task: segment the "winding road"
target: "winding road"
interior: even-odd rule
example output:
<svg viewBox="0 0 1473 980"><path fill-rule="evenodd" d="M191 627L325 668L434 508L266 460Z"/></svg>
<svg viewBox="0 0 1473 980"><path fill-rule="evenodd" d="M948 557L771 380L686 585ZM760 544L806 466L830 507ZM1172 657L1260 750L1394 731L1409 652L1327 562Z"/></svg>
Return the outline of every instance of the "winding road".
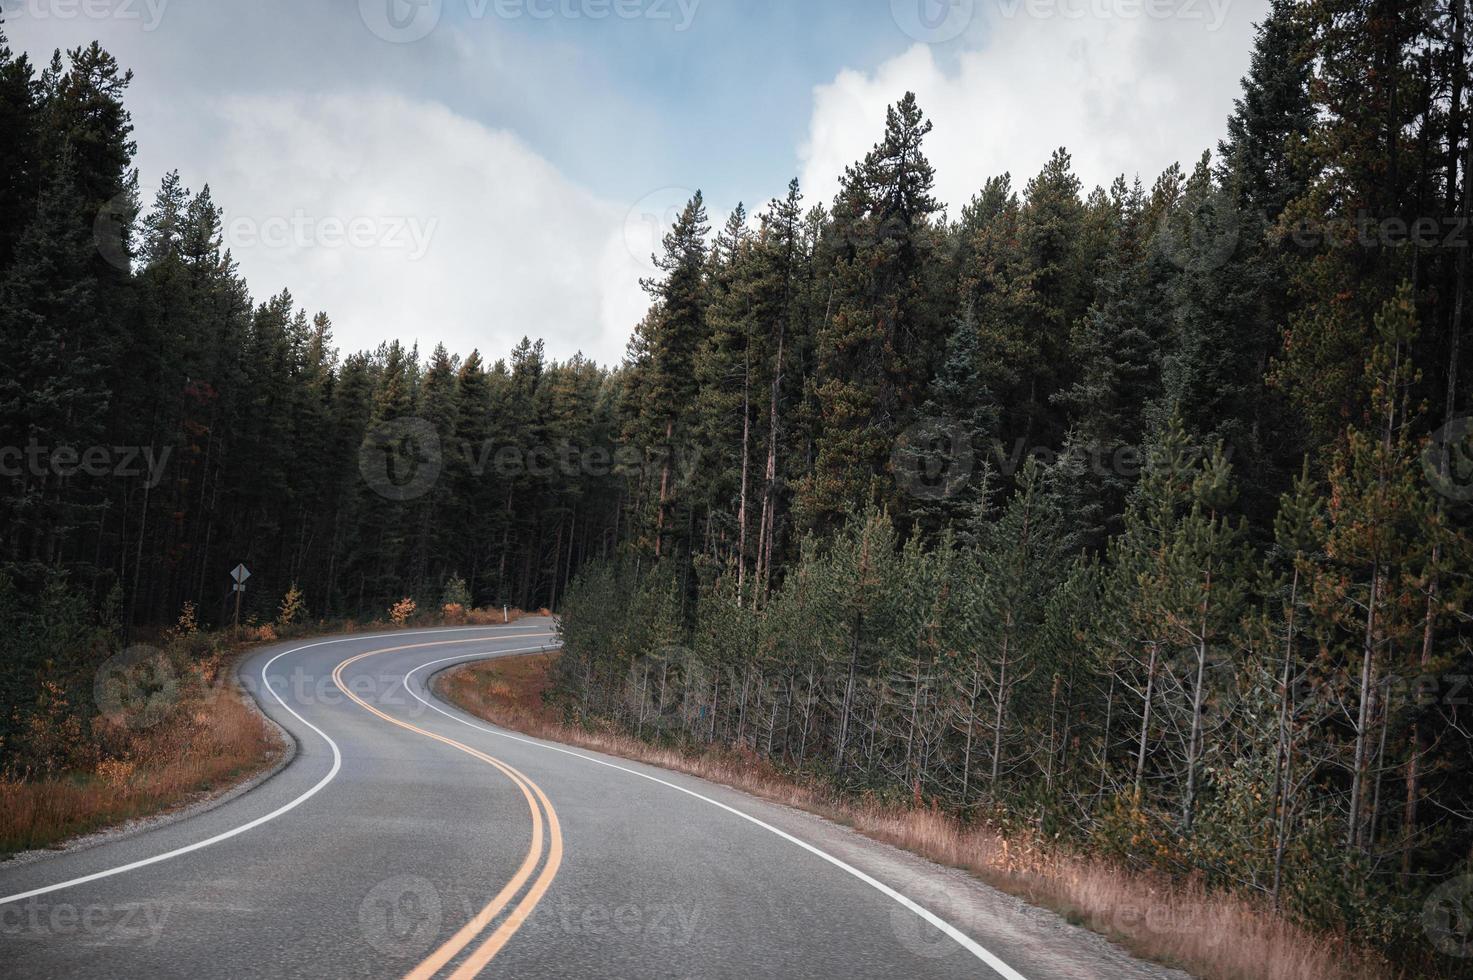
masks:
<svg viewBox="0 0 1473 980"><path fill-rule="evenodd" d="M278 644L242 660L239 679L298 745L291 763L269 779L211 809L91 846L0 866L0 976L11 977L657 977L953 977L1052 980L1185 977L1132 958L1103 939L979 883L820 819L700 779L500 730L441 701L429 690L432 674L457 663L547 648L557 643L550 619L530 619L503 626L415 630Z"/></svg>

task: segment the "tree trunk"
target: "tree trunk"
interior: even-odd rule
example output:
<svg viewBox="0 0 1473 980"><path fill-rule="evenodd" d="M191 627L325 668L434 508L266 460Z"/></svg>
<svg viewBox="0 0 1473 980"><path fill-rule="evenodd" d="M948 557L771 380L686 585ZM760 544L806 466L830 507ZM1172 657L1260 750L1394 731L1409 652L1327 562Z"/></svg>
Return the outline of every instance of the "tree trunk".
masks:
<svg viewBox="0 0 1473 980"><path fill-rule="evenodd" d="M999 666L998 687L995 710L990 781L992 785L992 793L996 795L996 786L999 775L1003 727L1005 722L1008 690L1008 671L1011 652L1010 646L1012 623L1012 609L1005 616L1005 627L1002 651Z"/></svg>
<svg viewBox="0 0 1473 980"><path fill-rule="evenodd" d="M849 720L859 652L860 635L863 619L862 615L856 619L855 631L851 644L850 655L844 691L839 731L835 749L834 768L836 773L842 771L844 752L848 736Z"/></svg>
<svg viewBox="0 0 1473 980"><path fill-rule="evenodd" d="M742 432L738 521L738 576L737 587L739 608L744 606L747 557L747 508L749 472L751 418L750 407L750 343L748 343L747 362L744 366L742 412L743 425Z"/></svg>
<svg viewBox="0 0 1473 980"><path fill-rule="evenodd" d="M1194 813L1198 767L1203 738L1202 719L1206 670L1208 622L1212 581L1212 568L1210 558L1206 567L1205 590L1200 612L1199 633L1196 644L1197 666L1193 692L1192 722L1188 747L1186 790L1183 805L1183 826L1186 831L1191 830Z"/></svg>
<svg viewBox="0 0 1473 980"><path fill-rule="evenodd" d="M1140 732L1136 766L1134 778L1134 795L1139 801L1141 794L1147 747L1149 727L1151 718L1155 671L1158 648L1155 642L1149 644L1149 654L1147 684L1144 697L1142 722Z"/></svg>
<svg viewBox="0 0 1473 980"><path fill-rule="evenodd" d="M1369 756L1367 733L1373 707L1374 634L1380 583L1379 562L1373 566L1363 643L1359 699L1355 738L1352 783L1347 830L1347 847L1359 848L1363 841L1364 786Z"/></svg>
<svg viewBox="0 0 1473 980"><path fill-rule="evenodd" d="M1297 595L1300 571L1296 563L1291 583L1286 641L1280 681L1275 779L1272 808L1272 815L1275 827L1274 867L1271 897L1275 910L1279 907L1282 878L1283 857L1286 843L1288 823L1287 817L1292 774L1292 741L1290 735L1291 696L1290 692L1297 607Z"/></svg>
<svg viewBox="0 0 1473 980"><path fill-rule="evenodd" d="M673 452L673 419L666 422L664 456L662 463L657 510L655 536L655 556L658 560L663 555L663 537L667 507L669 498L669 483Z"/></svg>
<svg viewBox="0 0 1473 980"><path fill-rule="evenodd" d="M1116 673L1112 666L1110 677L1110 682L1107 694L1107 704L1103 729L1100 754L1100 777L1098 795L1099 800L1103 798L1108 777L1109 763L1110 736L1113 710L1113 699L1116 682Z"/></svg>

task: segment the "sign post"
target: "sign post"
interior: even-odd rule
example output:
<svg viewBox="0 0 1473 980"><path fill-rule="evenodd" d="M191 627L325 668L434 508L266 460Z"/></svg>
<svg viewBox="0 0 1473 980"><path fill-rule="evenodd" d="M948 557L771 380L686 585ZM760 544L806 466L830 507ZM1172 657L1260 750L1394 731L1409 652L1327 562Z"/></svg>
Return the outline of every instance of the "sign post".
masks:
<svg viewBox="0 0 1473 980"><path fill-rule="evenodd" d="M234 619L235 625L238 629L240 620L241 598L245 588L245 581L250 577L251 573L241 562L229 573L234 581L233 590L235 594L235 610Z"/></svg>

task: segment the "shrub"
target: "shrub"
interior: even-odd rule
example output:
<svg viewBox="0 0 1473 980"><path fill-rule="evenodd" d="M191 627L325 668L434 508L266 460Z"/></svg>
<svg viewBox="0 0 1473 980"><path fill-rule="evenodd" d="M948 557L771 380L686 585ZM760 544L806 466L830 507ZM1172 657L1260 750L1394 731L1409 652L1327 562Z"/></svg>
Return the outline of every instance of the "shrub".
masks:
<svg viewBox="0 0 1473 980"><path fill-rule="evenodd" d="M187 638L195 636L199 631L196 607L194 601L185 601L173 631L175 635L181 638Z"/></svg>
<svg viewBox="0 0 1473 980"><path fill-rule="evenodd" d="M305 609L304 596L297 584L293 582L281 601L277 623L284 629L289 627L301 616Z"/></svg>
<svg viewBox="0 0 1473 980"><path fill-rule="evenodd" d="M394 604L389 611L390 620L397 626L403 627L415 613L417 608L415 601L411 598L405 597Z"/></svg>
<svg viewBox="0 0 1473 980"><path fill-rule="evenodd" d="M457 574L452 576L445 584L442 600L442 605L448 607L452 605L459 606L463 610L471 608L473 601L464 579Z"/></svg>
<svg viewBox="0 0 1473 980"><path fill-rule="evenodd" d="M131 778L136 768L135 763L124 759L104 759L98 763L95 770L98 777L108 786L115 789L125 786Z"/></svg>

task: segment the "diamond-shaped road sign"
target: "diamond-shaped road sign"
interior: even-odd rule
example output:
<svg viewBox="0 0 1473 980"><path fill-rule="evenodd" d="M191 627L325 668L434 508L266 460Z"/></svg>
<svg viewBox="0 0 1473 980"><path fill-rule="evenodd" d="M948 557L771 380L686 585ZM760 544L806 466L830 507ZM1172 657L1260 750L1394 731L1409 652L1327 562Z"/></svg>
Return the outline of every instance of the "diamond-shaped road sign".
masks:
<svg viewBox="0 0 1473 980"><path fill-rule="evenodd" d="M237 565L231 572L231 576L238 585L243 585L246 580L250 577L251 573L242 563Z"/></svg>

